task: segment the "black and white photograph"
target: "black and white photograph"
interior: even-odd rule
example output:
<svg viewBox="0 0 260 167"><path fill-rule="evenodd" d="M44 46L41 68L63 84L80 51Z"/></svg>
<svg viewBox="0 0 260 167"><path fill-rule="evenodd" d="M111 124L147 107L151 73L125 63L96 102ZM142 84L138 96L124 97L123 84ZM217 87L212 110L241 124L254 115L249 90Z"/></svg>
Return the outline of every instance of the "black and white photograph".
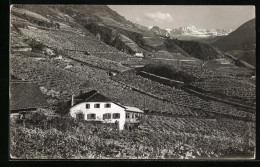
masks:
<svg viewBox="0 0 260 167"><path fill-rule="evenodd" d="M9 77L9 158L15 160L68 159L72 160L76 159L85 160L93 159L198 160L255 159L256 143L256 41L255 6L245 5L106 5L66 4L10 4Z"/></svg>

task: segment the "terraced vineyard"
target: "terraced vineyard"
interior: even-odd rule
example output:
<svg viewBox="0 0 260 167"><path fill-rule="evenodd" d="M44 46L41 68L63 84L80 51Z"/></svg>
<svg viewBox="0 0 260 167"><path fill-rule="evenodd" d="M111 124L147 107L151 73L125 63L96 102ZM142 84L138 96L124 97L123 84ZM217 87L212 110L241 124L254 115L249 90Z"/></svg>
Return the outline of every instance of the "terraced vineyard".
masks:
<svg viewBox="0 0 260 167"><path fill-rule="evenodd" d="M218 67L220 68L214 68L214 66L211 66L202 68L199 66L183 65L182 68L183 71L190 75L200 79L217 78L240 78L249 77L251 76L251 72L249 70L243 69L236 67L233 65L231 65L231 67L224 68Z"/></svg>
<svg viewBox="0 0 260 167"><path fill-rule="evenodd" d="M51 48L66 49L76 50L89 51L114 51L116 50L112 48L107 46L103 46L100 42L96 40L92 40L91 37L87 36L83 36L71 31L60 31L54 30L34 29L30 30L25 28L21 28L21 31L23 35L29 38L35 39L47 46Z"/></svg>
<svg viewBox="0 0 260 167"><path fill-rule="evenodd" d="M147 62L139 59L125 53L121 52L116 49L105 44L92 37L87 36L83 36L73 32L68 32L49 30L35 29L31 30L27 29L21 29L22 33L28 38L34 39L39 42L52 49L58 50L62 54L69 56L74 59L100 67L110 70L114 70L123 71L129 68L123 66L122 64L126 65L137 64L144 64Z"/></svg>
<svg viewBox="0 0 260 167"><path fill-rule="evenodd" d="M250 133L255 127L253 123L246 123L242 121L238 121L227 119L217 120L213 119L176 118L153 116L144 116L142 124L139 128L132 131L121 131L120 133L111 127L103 125L94 125L82 122L74 122L70 119L57 117L46 119L53 123L51 127L44 126L44 121L48 116L42 116L38 115L41 121L35 124L30 123L30 119L26 120L25 126L17 126L11 122L11 145L16 144L16 147L11 147L11 155L15 157L25 158L29 157L42 158L105 158L120 158L125 159L138 158L145 159L150 158L161 159L176 158L183 159L206 158L225 158L230 157L235 154L238 158L247 155L253 155L255 134ZM42 150L39 142L47 146ZM33 129L29 128L34 125ZM63 147L67 147L64 151ZM26 144L27 148L24 147Z"/></svg>
<svg viewBox="0 0 260 167"><path fill-rule="evenodd" d="M194 95L188 93L183 90L172 87L166 86L157 82L147 79L135 74L136 73L132 70L133 71L128 71L120 74L113 78L116 81L118 81L137 89L147 93L149 93L156 96L161 99L164 99L177 105L184 106L191 109L192 110L199 110L208 113L221 114L233 116L235 117L246 118L254 119L254 115L243 111L241 111L232 106L219 102L207 100L202 99Z"/></svg>
<svg viewBox="0 0 260 167"><path fill-rule="evenodd" d="M57 95L58 97L61 96L60 98L64 97L69 96L74 93L73 90L79 90L81 84L87 82L87 78L80 78L75 75L75 74L65 70L62 70L61 68L49 65L48 63L44 62L37 61L32 58L26 58L12 57L11 60L12 71L13 75L17 76L17 77L25 79L25 80L38 83L40 87L41 86L48 90L52 90L58 92Z"/></svg>
<svg viewBox="0 0 260 167"><path fill-rule="evenodd" d="M250 79L254 72L231 64L224 64L216 63L213 59L221 56L219 51L206 44L200 44L196 42L189 43L162 38L145 29L141 29L105 6L64 6L47 5L34 7L22 5L12 8L11 19L11 41L10 72L11 78L37 83L50 104L50 109L39 109L25 120L24 124L12 120L10 136L11 156L19 158L140 158L144 159L153 158L176 158L180 159L203 158L253 157L255 144L255 112L254 108L256 99L255 90L255 79ZM133 106L145 111L144 118L137 129L117 131L113 126L101 124L94 125L83 121L78 121L66 116L69 108L59 109L59 105L64 106L71 100L71 96L87 92L93 90L97 90L113 101L126 106ZM200 94L222 96L233 102L253 106L250 111L238 106L203 97L186 89L165 85L155 80L146 78L135 71L154 64L170 67L169 73L170 79L181 81L186 86L190 86ZM130 52L122 52L116 49L116 45L122 45L123 51L126 46L112 38L124 37L121 42L131 42L136 50L143 52L144 58L136 57ZM90 24L95 24L107 39L102 38L88 29ZM198 59L208 55L204 53L209 53L213 61L202 65L207 61ZM197 52L192 52L197 45L202 49Z"/></svg>
<svg viewBox="0 0 260 167"><path fill-rule="evenodd" d="M191 83L191 85L204 91L211 92L209 93L215 94L219 94L226 97L226 96L231 97L235 99L241 100L239 102L245 103L253 106L255 103L256 98L255 89L255 84L251 83L246 80L240 80L228 78L213 78L211 79L207 79L201 82L195 82Z"/></svg>
<svg viewBox="0 0 260 167"><path fill-rule="evenodd" d="M84 63L89 64L87 65L98 67L102 69L117 71L124 71L128 69L127 67L123 66L120 62L112 61L108 59L104 58L101 58L89 55L90 56L86 56L84 53L75 51L68 51L66 55L67 56L73 59L81 62Z"/></svg>
<svg viewBox="0 0 260 167"><path fill-rule="evenodd" d="M69 100L72 94L78 95L81 91L86 92L94 89L99 91L118 102L127 105L132 106L136 106L144 109L144 105L147 110L153 111L157 113L168 113L181 116L188 115L199 115L196 111L192 112L189 108L173 104L157 99L151 97L131 90L128 88L111 80L107 74L107 71L91 67L77 63L72 60L62 60L51 61L47 59L44 61L39 61L33 58L20 56L11 56L11 63L12 69L11 74L19 78L22 78L29 81L38 83L40 87L45 87L43 88L48 90L45 92L57 92L53 93L53 97L57 98L60 100ZM66 69L67 64L75 64L71 67Z"/></svg>

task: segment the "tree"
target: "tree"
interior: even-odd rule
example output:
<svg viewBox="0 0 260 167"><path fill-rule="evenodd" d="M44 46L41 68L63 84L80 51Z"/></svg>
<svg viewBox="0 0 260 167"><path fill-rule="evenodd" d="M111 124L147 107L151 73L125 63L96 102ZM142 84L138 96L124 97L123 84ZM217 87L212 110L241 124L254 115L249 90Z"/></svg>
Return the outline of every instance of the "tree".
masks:
<svg viewBox="0 0 260 167"><path fill-rule="evenodd" d="M32 39L29 44L29 46L31 46L33 51L42 51L44 49L44 45L37 41L33 39Z"/></svg>

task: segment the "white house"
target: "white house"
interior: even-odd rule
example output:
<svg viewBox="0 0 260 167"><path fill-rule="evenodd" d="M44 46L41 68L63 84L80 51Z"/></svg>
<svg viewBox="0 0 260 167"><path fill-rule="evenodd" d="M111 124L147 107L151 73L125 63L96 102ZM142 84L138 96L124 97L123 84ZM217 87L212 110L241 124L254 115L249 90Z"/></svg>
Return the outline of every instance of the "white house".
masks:
<svg viewBox="0 0 260 167"><path fill-rule="evenodd" d="M118 120L119 129L123 131L125 123L126 124L133 123L137 123L140 119L142 117L143 113L140 109L133 107L124 106L115 102L114 102L103 95L94 90L90 91L91 92L86 93L74 98L73 95L71 102L72 102L69 114L74 118L79 119L84 119L87 121L98 121L104 123L114 123Z"/></svg>

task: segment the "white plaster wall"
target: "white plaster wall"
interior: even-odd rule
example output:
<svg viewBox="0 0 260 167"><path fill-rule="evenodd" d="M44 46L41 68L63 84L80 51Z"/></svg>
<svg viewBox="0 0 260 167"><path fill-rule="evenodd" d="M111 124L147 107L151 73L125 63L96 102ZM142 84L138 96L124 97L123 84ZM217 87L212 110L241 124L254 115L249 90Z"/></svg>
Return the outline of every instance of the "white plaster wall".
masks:
<svg viewBox="0 0 260 167"><path fill-rule="evenodd" d="M119 129L122 130L123 130L125 122L125 109L117 104L111 103L110 102L111 106L110 108L105 108L105 104L108 104L103 102L102 103L88 102L84 102L73 106L70 110L70 115L74 118L76 118L76 113L81 112L84 114L85 118L85 120L90 121L94 121L92 120L87 120L87 114L96 114L96 118L97 122L98 120L102 121L105 123L115 123L116 120L119 121ZM106 113L110 113L111 115L111 120L105 120L103 121L103 114L105 114ZM120 118L118 119L113 119L113 113L118 113L120 114ZM94 104L100 104L100 108L94 108ZM90 104L90 108L88 109L86 108L86 104Z"/></svg>

